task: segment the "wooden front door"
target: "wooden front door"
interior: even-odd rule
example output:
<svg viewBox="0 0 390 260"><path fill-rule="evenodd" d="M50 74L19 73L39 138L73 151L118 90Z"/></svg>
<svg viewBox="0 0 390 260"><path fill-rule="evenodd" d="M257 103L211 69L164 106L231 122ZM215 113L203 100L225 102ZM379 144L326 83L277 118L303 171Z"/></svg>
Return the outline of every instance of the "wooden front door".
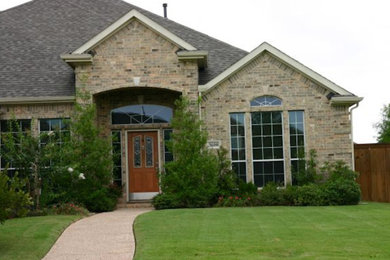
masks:
<svg viewBox="0 0 390 260"><path fill-rule="evenodd" d="M139 192L159 192L158 179L158 138L157 131L143 131L141 132L128 132L128 147L129 181L129 189L130 193Z"/></svg>

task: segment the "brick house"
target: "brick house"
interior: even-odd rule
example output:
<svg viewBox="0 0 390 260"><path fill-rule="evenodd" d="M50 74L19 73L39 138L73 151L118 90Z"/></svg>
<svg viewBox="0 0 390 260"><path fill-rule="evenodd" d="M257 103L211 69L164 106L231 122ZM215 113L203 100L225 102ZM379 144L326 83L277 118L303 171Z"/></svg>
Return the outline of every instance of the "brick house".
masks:
<svg viewBox="0 0 390 260"><path fill-rule="evenodd" d="M34 132L50 131L56 129L62 132L68 131L62 120L70 117L76 97L76 91L88 91L97 107L97 124L102 127L106 136L113 135L118 136L112 147L122 155L115 163L114 181L123 185L126 200L149 199L159 191L157 173L166 161L172 160L172 156L164 145L171 131L170 123L173 113L174 100L183 94L193 101L193 108L204 122L209 134L209 148L223 146L229 150L234 170L241 179L253 182L260 188L270 180L285 184L293 182L291 170L298 165L298 151L316 149L320 161L341 159L353 166L352 125L352 111L362 99L349 92L303 65L266 42L249 53L165 18L119 0L35 0L0 13L0 107L1 131L7 131L5 123L15 115L23 129L30 129ZM196 101L201 97L200 106Z"/></svg>

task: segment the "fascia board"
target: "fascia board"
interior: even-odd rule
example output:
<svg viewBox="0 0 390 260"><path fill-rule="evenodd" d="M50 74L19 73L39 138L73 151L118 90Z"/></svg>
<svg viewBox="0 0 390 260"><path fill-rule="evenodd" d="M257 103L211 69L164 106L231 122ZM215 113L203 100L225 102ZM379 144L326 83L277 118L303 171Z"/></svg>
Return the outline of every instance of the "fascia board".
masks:
<svg viewBox="0 0 390 260"><path fill-rule="evenodd" d="M199 86L199 90L206 92L232 75L241 69L255 58L265 51L267 51L274 56L283 62L286 63L299 71L314 81L318 83L333 92L340 95L353 95L353 94L344 89L307 67L282 52L266 42L264 42L259 46L247 55L237 62L220 74L215 78L206 84Z"/></svg>
<svg viewBox="0 0 390 260"><path fill-rule="evenodd" d="M81 54L93 48L103 41L128 24L131 20L135 18L148 27L160 34L173 43L179 46L184 49L189 50L196 50L196 48L158 24L139 12L134 9L129 12L120 18L115 22L98 34L84 44L73 52L75 54Z"/></svg>

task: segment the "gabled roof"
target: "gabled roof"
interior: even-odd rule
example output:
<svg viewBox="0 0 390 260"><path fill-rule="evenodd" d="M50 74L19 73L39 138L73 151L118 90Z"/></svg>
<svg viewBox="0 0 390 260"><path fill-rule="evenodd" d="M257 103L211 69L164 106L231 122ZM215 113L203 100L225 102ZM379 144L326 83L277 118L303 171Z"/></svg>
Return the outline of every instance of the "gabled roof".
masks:
<svg viewBox="0 0 390 260"><path fill-rule="evenodd" d="M101 32L85 43L76 50L71 53L74 54L82 54L92 49L124 27L128 24L131 20L136 19L151 29L163 36L168 40L178 46L184 49L189 51L193 51L198 50L187 42L169 31L160 25L134 9L132 10L120 18Z"/></svg>
<svg viewBox="0 0 390 260"><path fill-rule="evenodd" d="M70 97L75 95L74 86L75 82L73 69L66 64L60 57L61 54L72 52L106 29L121 17L128 13L133 9L180 39L197 49L207 52L207 68L199 72L199 84L205 84L248 53L228 44L167 19L120 0L35 0L0 13L0 104L2 98L17 98L21 100L25 97L42 97L61 96Z"/></svg>
<svg viewBox="0 0 390 260"><path fill-rule="evenodd" d="M297 61L279 50L266 42L265 42L256 48L251 52L232 65L227 69L206 84L199 87L200 91L207 92L230 77L232 75L236 73L260 55L265 52L267 52L284 63L288 65L297 70L318 84L324 87L336 95L332 98L334 103L343 102L347 104L351 104L356 103L362 100L362 98L358 97L324 77L307 67ZM336 96L340 96L348 96L348 98L342 98Z"/></svg>

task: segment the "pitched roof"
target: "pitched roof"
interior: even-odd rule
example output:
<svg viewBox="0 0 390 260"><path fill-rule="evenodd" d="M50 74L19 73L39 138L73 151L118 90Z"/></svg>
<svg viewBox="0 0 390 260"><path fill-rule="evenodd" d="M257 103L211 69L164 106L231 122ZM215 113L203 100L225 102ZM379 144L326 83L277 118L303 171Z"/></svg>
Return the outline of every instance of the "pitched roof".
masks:
<svg viewBox="0 0 390 260"><path fill-rule="evenodd" d="M70 96L74 96L74 71L60 58L60 54L72 52L84 44L132 9L136 10L163 27L173 34L184 40L199 50L208 51L208 67L200 72L199 84L204 85L247 54L247 52L199 32L120 0L35 0L0 13L0 99L4 98Z"/></svg>
<svg viewBox="0 0 390 260"><path fill-rule="evenodd" d="M264 42L248 54L243 57L220 74L204 85L199 87L200 91L204 92L208 92L214 87L225 80L248 64L254 59L266 51L278 59L292 67L304 75L325 88L334 93L334 103L349 103L353 104L362 100L362 98L354 96L355 95L343 88L319 74L292 58L273 46L266 42ZM337 96L350 96L349 99L343 98L341 99Z"/></svg>

